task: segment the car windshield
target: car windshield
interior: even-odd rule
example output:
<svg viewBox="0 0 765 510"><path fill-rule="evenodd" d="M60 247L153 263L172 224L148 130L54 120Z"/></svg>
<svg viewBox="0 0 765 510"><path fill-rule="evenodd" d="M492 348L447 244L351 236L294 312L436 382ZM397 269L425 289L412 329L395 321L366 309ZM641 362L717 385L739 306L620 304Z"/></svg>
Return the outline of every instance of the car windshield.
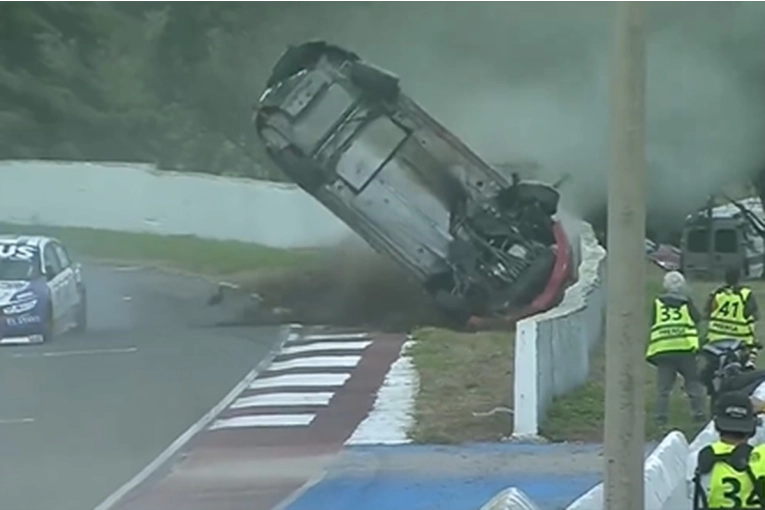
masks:
<svg viewBox="0 0 765 510"><path fill-rule="evenodd" d="M36 266L34 260L14 259L0 259L0 281L17 280L28 280L34 278L36 275Z"/></svg>

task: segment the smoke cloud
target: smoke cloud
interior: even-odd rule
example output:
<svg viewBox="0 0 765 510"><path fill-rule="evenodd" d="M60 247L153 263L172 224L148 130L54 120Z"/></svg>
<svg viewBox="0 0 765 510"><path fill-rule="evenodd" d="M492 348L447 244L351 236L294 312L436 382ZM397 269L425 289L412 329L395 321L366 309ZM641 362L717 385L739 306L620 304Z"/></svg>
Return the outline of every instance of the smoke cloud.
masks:
<svg viewBox="0 0 765 510"><path fill-rule="evenodd" d="M405 91L491 163L534 161L540 165L539 176L552 181L571 173L564 189L564 203L572 212L582 215L606 204L606 174L609 164L608 63L613 7L610 3L570 2L408 3L333 3L311 14L316 26L305 28L305 3L295 8L293 22L285 22L280 34L285 44L320 37L345 46L400 75ZM667 2L647 4L649 15L647 97L647 159L649 167L649 209L666 222L678 222L724 183L745 178L765 162L765 30L765 5L755 2Z"/></svg>

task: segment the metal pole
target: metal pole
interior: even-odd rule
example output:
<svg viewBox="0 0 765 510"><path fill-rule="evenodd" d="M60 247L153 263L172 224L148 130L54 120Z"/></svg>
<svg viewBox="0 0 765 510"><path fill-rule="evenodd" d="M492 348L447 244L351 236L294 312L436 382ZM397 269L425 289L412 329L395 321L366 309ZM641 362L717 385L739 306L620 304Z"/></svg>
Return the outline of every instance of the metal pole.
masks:
<svg viewBox="0 0 765 510"><path fill-rule="evenodd" d="M645 159L644 148L645 96L645 72L644 7L641 2L617 2L616 37L612 45L611 76L611 111L612 163L608 179L607 288L608 292L606 329L604 509L609 510L644 510L645 397L644 393L645 365L644 355L648 331L645 294Z"/></svg>

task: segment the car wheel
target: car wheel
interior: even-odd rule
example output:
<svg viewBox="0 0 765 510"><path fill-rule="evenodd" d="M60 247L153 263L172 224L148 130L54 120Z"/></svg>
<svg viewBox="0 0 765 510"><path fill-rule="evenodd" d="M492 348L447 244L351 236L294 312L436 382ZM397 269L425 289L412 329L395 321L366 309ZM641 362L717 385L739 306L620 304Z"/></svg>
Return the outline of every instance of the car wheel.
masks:
<svg viewBox="0 0 765 510"><path fill-rule="evenodd" d="M87 300L86 293L82 290L80 302L77 308L74 331L78 333L84 332L87 328Z"/></svg>
<svg viewBox="0 0 765 510"><path fill-rule="evenodd" d="M52 307L49 307L45 315L44 323L43 328L43 342L48 343L54 340L55 332L55 326L53 316L53 312Z"/></svg>

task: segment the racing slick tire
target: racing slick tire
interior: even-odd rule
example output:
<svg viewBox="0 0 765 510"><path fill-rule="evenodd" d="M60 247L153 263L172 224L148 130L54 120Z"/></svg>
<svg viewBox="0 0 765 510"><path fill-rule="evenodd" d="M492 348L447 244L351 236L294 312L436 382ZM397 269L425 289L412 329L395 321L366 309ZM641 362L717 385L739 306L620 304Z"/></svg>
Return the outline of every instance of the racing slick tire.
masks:
<svg viewBox="0 0 765 510"><path fill-rule="evenodd" d="M80 302L77 308L75 318L75 324L73 330L77 333L83 333L87 328L87 296L84 290L80 292L81 296Z"/></svg>

